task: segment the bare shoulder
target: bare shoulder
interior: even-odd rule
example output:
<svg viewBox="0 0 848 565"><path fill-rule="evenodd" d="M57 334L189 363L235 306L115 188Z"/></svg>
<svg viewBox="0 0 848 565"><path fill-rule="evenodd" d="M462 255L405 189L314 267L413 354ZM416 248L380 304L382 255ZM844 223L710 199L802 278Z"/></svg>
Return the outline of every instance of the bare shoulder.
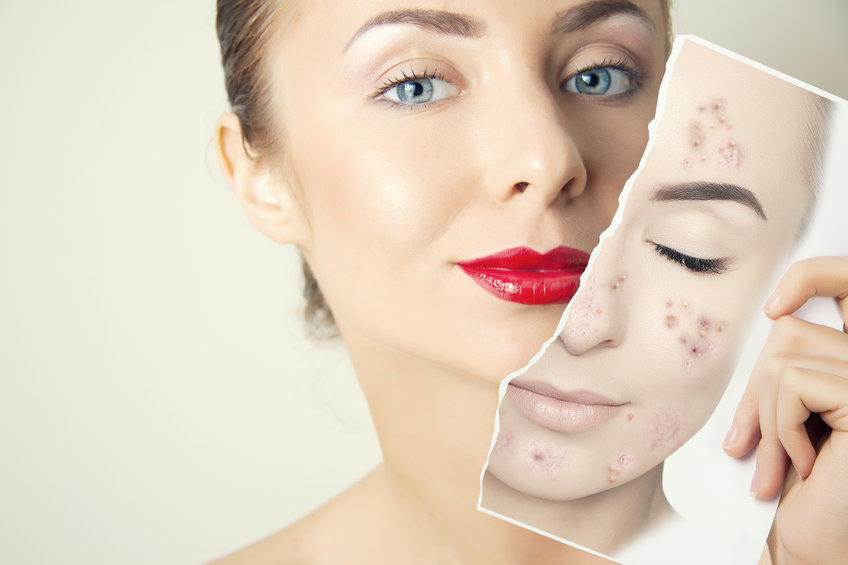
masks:
<svg viewBox="0 0 848 565"><path fill-rule="evenodd" d="M375 471L357 484L294 524L268 537L213 562L208 565L320 565L341 562L369 546L377 527L373 522L380 519L375 511L375 493L373 487Z"/></svg>

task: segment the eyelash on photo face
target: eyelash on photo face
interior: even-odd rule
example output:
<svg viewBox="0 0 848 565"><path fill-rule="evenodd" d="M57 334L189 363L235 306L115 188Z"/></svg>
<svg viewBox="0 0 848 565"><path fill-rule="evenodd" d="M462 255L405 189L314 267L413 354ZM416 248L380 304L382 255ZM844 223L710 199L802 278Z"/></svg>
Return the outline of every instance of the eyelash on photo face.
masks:
<svg viewBox="0 0 848 565"><path fill-rule="evenodd" d="M676 263L693 272L707 274L720 274L728 271L728 260L723 258L708 259L689 256L668 247L654 243L655 248L658 253L670 261Z"/></svg>

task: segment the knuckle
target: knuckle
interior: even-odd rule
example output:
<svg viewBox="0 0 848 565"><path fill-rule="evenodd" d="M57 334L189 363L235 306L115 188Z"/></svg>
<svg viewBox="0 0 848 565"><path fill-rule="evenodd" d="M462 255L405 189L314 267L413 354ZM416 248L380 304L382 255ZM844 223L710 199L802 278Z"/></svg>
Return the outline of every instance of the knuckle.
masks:
<svg viewBox="0 0 848 565"><path fill-rule="evenodd" d="M803 321L793 316L788 315L777 318L769 335L769 340L777 352L783 352L796 350L804 343L805 324Z"/></svg>

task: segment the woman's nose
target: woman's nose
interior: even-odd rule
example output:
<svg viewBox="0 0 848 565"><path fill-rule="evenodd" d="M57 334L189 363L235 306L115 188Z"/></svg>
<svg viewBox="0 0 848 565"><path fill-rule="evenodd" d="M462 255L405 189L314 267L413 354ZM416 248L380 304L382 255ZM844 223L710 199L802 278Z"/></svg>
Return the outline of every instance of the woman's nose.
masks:
<svg viewBox="0 0 848 565"><path fill-rule="evenodd" d="M570 129L556 93L542 83L533 89L524 82L522 86L500 94L493 120L486 120L490 126L486 128L487 142L492 148L488 169L490 173L484 182L492 198L504 203L513 199L536 200L547 206L558 200L568 201L578 197L586 188L587 174L575 131Z"/></svg>
<svg viewBox="0 0 848 565"><path fill-rule="evenodd" d="M564 326L559 336L567 351L573 355L581 355L598 348L615 347L620 345L626 333L627 323L627 297L628 279L620 268L620 262L615 251L616 242L611 238L601 243L601 247L594 260L589 275L585 277L569 308Z"/></svg>

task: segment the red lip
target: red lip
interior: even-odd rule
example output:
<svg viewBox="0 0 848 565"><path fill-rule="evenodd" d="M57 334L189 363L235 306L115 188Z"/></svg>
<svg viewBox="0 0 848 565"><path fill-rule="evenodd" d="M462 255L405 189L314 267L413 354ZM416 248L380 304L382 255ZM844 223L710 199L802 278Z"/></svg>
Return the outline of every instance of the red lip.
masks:
<svg viewBox="0 0 848 565"><path fill-rule="evenodd" d="M588 263L589 255L580 250L562 246L542 254L526 247L511 248L485 257L457 263L459 267L484 289L501 299L521 304L536 305L568 302L575 294L579 285L579 280Z"/></svg>
<svg viewBox="0 0 848 565"><path fill-rule="evenodd" d="M579 391L564 393L548 385L541 383L510 383L507 389L507 394L518 410L530 421L549 430L561 433L578 433L591 430L617 415L624 405L590 391Z"/></svg>

